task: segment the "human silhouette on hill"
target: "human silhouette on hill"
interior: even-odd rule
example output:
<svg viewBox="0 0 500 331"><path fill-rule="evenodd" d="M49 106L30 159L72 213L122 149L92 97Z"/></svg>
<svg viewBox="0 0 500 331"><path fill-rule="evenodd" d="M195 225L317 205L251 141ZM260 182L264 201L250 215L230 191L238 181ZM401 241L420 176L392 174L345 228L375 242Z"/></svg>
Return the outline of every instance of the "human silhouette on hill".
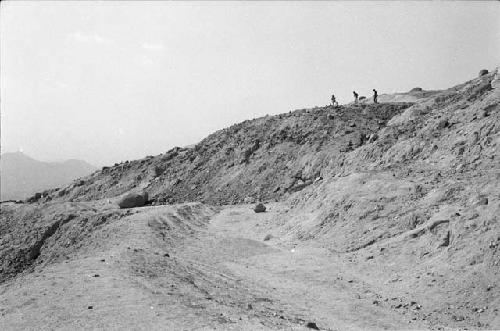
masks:
<svg viewBox="0 0 500 331"><path fill-rule="evenodd" d="M373 89L373 94L374 92L373 97L373 101L375 104L378 103L377 97L378 99L378 94L377 90Z"/></svg>
<svg viewBox="0 0 500 331"><path fill-rule="evenodd" d="M353 91L355 105L356 104L358 103L358 93L355 91Z"/></svg>
<svg viewBox="0 0 500 331"><path fill-rule="evenodd" d="M334 94L332 94L331 99L332 104L335 108L336 107L338 106L338 102L337 102L335 97Z"/></svg>

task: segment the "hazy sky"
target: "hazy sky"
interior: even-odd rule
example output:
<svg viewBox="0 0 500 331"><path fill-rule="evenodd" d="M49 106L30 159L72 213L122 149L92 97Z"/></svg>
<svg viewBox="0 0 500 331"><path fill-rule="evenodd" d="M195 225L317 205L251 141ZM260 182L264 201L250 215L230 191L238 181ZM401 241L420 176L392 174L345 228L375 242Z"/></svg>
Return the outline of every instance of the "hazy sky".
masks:
<svg viewBox="0 0 500 331"><path fill-rule="evenodd" d="M193 144L214 131L246 119L302 108L328 104L333 91L341 104L350 102L353 89L368 97L372 88L377 88L380 94L408 90L417 86L427 89L447 88L475 77L481 68L492 69L500 64L500 4L496 2L208 2L80 1L67 2L29 1L15 2L1 1L1 152L22 151L39 160L80 158L99 166L161 153L173 147Z"/></svg>

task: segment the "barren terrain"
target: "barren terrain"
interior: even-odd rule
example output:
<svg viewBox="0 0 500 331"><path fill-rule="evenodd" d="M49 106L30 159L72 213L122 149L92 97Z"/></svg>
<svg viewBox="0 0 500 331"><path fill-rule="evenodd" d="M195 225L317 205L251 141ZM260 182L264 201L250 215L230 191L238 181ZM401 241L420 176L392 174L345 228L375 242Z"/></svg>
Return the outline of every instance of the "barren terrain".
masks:
<svg viewBox="0 0 500 331"><path fill-rule="evenodd" d="M2 203L0 226L0 330L78 329L189 330L259 330L500 329L500 86L498 70L444 91L413 91L380 97L381 104L366 103L335 108L326 106L247 121L212 134L191 149L177 148L160 155L114 165L59 189L49 190L25 203ZM147 206L119 210L117 203L123 193L146 190L151 198ZM253 209L256 201L265 202L267 212L255 213Z"/></svg>

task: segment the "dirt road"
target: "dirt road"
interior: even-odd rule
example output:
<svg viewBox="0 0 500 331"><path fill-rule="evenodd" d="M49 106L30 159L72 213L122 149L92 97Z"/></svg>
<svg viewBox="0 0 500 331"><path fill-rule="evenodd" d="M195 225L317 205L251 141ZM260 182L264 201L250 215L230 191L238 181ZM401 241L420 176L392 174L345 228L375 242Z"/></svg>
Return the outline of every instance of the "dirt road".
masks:
<svg viewBox="0 0 500 331"><path fill-rule="evenodd" d="M217 209L198 204L139 208L130 215L107 224L94 233L80 250L65 261L47 265L38 265L33 272L26 273L0 286L0 330L94 329L119 330L299 330L420 329L429 327L414 316L400 314L383 302L388 300L383 291L373 288L354 272L347 259L319 247L301 246L281 239L274 234L276 216L286 208L278 204L270 205L267 213L255 214L249 205L225 207ZM263 241L268 233L272 239Z"/></svg>

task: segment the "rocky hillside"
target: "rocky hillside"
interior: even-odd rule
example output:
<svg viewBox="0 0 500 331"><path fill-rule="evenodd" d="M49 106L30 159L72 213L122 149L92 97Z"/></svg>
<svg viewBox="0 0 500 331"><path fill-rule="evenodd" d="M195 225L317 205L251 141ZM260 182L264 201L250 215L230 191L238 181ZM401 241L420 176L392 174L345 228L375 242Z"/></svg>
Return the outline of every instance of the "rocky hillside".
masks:
<svg viewBox="0 0 500 331"><path fill-rule="evenodd" d="M266 200L279 198L285 194L297 191L311 184L318 178L342 166L346 154L372 141L392 117L403 112L412 103L390 103L388 104L351 106L334 109L328 106L314 109L305 109L275 116L268 116L240 123L212 134L192 148L175 148L164 154L135 161L129 161L104 168L64 189L51 193L49 199L59 199L80 201L114 197L134 189L146 189L155 203L168 203L188 201L198 201L216 204L238 203L247 200Z"/></svg>
<svg viewBox="0 0 500 331"><path fill-rule="evenodd" d="M214 133L191 148L176 148L157 156L149 156L142 160L128 161L103 169L58 191L48 192L48 200L82 201L115 197L131 190L147 190L154 204L193 201L221 204L277 199L311 185L316 179L332 177L336 174L388 168L399 169L403 172L421 171L452 173L478 169L490 169L498 161L491 157L495 149L494 139L498 110L491 83L496 73L491 73L444 91L426 91L415 89L407 93L380 97L390 100L410 100L414 102L364 103L334 108L330 106L298 110L288 113L245 121Z"/></svg>
<svg viewBox="0 0 500 331"><path fill-rule="evenodd" d="M379 139L345 154L343 164L322 181L291 197L287 202L290 210L276 221L275 236L290 242L298 241L327 248L331 251L346 256L365 277L363 281L378 289L390 285L394 297L406 295L426 309L417 310L409 305L409 310L430 321L460 328L497 328L500 324L498 316L500 279L500 84L497 72L473 80L423 100L392 118L377 134ZM389 301L378 305L405 310L404 305Z"/></svg>
<svg viewBox="0 0 500 331"><path fill-rule="evenodd" d="M337 164L327 168L330 172L323 180L290 197L289 202L295 216L294 231L288 231L286 235L304 238L329 238L329 246L336 251L348 252L372 245L385 239L394 237L411 230L411 237L417 237L429 230L435 230L435 226L441 223L459 225L456 239L468 236L471 221L482 214L482 226L474 225L475 230L490 231L488 236L482 237L484 248L500 240L498 225L500 190L500 81L496 72L458 86L421 101L392 118L376 135L377 139L344 153ZM440 243L447 246L454 231L446 227ZM343 234L334 240L329 237L338 233ZM500 263L497 259L490 263Z"/></svg>

